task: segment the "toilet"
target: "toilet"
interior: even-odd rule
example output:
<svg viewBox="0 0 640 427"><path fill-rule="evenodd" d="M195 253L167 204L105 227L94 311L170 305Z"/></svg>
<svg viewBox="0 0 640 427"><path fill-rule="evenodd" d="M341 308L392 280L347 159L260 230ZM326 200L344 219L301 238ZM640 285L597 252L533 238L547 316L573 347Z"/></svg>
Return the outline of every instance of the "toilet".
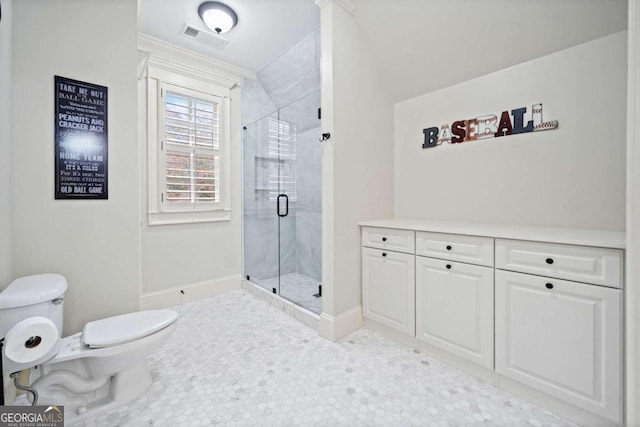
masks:
<svg viewBox="0 0 640 427"><path fill-rule="evenodd" d="M66 421L77 421L131 401L143 393L153 383L145 358L165 342L176 326L177 312L170 310L152 310L130 313L86 323L82 332L61 338L63 320L63 298L68 285L64 277L57 274L40 274L15 279L0 295L0 337L8 339L14 336L12 328L20 328L18 324L37 319L41 322L53 323L57 329L58 336L50 339L56 343L37 365L31 366L3 349L3 374L6 390L7 379L11 373L29 369L28 386L36 390L38 394L37 405L64 405ZM5 404L11 405L15 396L5 392ZM31 393L27 393L31 402Z"/></svg>

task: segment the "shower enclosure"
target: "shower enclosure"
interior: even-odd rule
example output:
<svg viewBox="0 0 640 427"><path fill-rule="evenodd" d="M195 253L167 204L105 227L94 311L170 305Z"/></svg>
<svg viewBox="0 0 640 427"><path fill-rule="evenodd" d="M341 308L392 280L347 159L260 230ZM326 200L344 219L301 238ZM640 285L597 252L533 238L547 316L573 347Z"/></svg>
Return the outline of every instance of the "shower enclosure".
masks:
<svg viewBox="0 0 640 427"><path fill-rule="evenodd" d="M248 280L315 313L320 313L321 309L321 156L319 107L320 103L320 92L315 90L266 116L244 126L243 143L244 183L244 274Z"/></svg>

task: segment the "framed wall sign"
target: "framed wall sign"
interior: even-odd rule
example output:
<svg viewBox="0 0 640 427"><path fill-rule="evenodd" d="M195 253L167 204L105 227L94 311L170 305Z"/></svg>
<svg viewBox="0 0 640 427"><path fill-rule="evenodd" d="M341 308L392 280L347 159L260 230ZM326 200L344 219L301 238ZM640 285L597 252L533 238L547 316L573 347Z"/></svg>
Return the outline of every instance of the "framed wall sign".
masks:
<svg viewBox="0 0 640 427"><path fill-rule="evenodd" d="M107 87L61 77L55 75L55 199L108 199L108 120Z"/></svg>

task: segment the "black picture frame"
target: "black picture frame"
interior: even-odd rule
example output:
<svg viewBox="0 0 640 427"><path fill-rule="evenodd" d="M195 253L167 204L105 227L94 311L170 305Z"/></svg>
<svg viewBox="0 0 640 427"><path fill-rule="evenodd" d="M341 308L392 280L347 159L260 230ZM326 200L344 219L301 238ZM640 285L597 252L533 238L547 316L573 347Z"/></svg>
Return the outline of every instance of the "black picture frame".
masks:
<svg viewBox="0 0 640 427"><path fill-rule="evenodd" d="M59 76L55 76L55 136L55 200L84 199L108 199L108 87Z"/></svg>

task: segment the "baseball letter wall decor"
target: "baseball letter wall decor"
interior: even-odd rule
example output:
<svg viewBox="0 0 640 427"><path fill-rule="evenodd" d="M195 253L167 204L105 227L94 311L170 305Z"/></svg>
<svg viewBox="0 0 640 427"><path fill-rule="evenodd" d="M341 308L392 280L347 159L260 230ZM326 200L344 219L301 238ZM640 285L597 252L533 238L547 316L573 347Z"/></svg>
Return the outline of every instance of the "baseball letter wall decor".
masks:
<svg viewBox="0 0 640 427"><path fill-rule="evenodd" d="M450 124L444 124L440 127L431 127L423 129L424 141L421 148L431 148L446 143L453 144L505 136L509 135L554 129L558 128L558 121L543 122L543 108L541 103L532 106L529 120L526 107L517 108L510 111L503 111L500 116L494 115L487 115L465 120L456 120Z"/></svg>

